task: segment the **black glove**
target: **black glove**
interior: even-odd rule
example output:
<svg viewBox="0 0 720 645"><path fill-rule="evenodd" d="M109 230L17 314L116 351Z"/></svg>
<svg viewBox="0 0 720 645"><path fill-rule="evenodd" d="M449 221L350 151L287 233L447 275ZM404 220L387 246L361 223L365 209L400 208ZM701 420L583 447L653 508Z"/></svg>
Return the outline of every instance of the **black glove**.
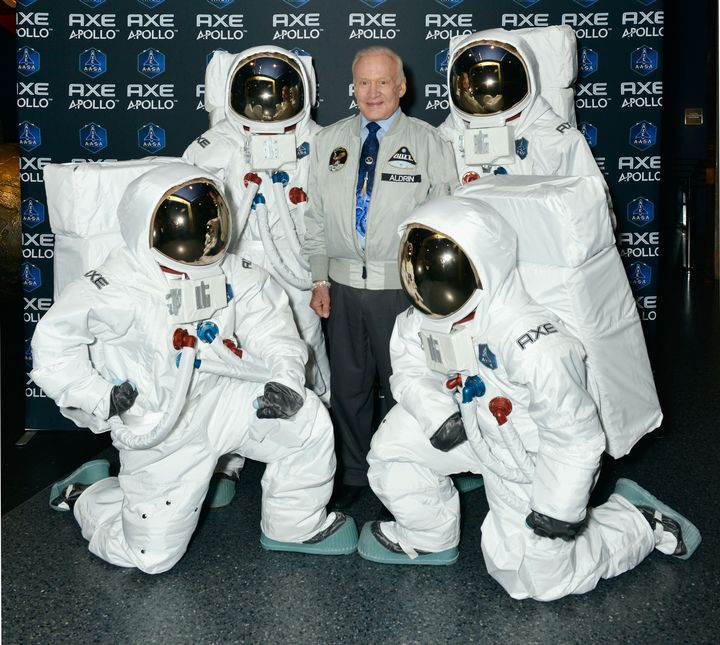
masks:
<svg viewBox="0 0 720 645"><path fill-rule="evenodd" d="M286 386L276 382L269 382L265 384L264 394L257 399L258 408L256 412L257 417L263 419L277 418L284 419L288 419L297 413L303 405L304 401L298 393Z"/></svg>
<svg viewBox="0 0 720 645"><path fill-rule="evenodd" d="M121 414L130 409L138 396L138 392L130 382L126 380L122 383L118 385L114 385L110 394L110 402L108 419L113 416Z"/></svg>
<svg viewBox="0 0 720 645"><path fill-rule="evenodd" d="M465 429L461 417L460 412L456 412L448 418L432 436L430 440L433 447L444 452L446 452L459 445L467 440Z"/></svg>
<svg viewBox="0 0 720 645"><path fill-rule="evenodd" d="M570 523L555 519L535 511L531 511L526 520L526 525L533 530L536 535L552 539L559 538L565 541L573 541L578 534L583 530L587 522L588 515L581 521L577 523Z"/></svg>

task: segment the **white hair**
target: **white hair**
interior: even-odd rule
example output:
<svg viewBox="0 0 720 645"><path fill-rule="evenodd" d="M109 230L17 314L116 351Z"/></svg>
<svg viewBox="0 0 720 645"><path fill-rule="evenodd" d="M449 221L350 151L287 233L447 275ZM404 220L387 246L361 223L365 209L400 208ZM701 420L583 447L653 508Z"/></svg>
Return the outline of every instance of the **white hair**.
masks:
<svg viewBox="0 0 720 645"><path fill-rule="evenodd" d="M405 76L403 68L403 62L399 55L389 48L384 46L371 46L360 50L355 55L351 67L353 76L354 78L356 65L360 58L371 55L387 55L393 60L396 66L396 73L397 81L401 82L405 80Z"/></svg>

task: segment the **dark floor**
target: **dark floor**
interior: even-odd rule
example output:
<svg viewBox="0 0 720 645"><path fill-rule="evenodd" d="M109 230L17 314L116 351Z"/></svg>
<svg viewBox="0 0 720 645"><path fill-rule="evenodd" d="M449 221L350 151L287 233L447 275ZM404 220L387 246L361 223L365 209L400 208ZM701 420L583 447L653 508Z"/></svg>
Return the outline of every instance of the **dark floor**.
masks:
<svg viewBox="0 0 720 645"><path fill-rule="evenodd" d="M662 428L641 441L630 456L618 461L608 460L594 497L603 502L619 475L633 478L694 520L704 536L703 545L688 562L654 553L636 569L616 579L601 582L594 592L546 604L511 600L485 572L480 549L480 525L487 506L482 490L463 497L464 525L460 560L452 567L382 567L353 556L329 558L264 552L258 544L261 464L248 463L237 497L228 507L207 512L184 559L170 572L157 576L116 568L90 555L70 515L49 510L47 485L105 446L85 433L42 434L22 448L3 445L2 588L2 637L4 643L379 643L716 643L720 617L718 477L720 463L717 430L720 413L720 320L717 283L686 284L680 281L667 291L658 343L658 383L666 419ZM375 518L380 503L368 495L352 510L359 523ZM112 447L103 451L114 458Z"/></svg>

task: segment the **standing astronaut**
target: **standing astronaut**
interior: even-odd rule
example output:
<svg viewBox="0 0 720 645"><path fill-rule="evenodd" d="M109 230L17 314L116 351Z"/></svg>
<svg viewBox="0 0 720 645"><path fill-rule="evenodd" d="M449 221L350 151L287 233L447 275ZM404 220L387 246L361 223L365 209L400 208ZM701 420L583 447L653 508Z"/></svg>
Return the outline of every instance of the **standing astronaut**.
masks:
<svg viewBox="0 0 720 645"><path fill-rule="evenodd" d="M457 196L425 202L404 224L401 229L400 269L403 285L414 306L398 317L391 342L393 373L391 386L398 405L389 412L375 436L368 456L370 485L397 521L366 523L357 548L362 558L389 564L451 564L457 560L460 531L459 496L448 475L466 471L483 473L490 508L482 527L482 549L488 571L513 597L547 600L592 590L600 579L615 576L635 566L653 550L688 558L701 540L696 528L633 482L621 479L607 503L592 509L587 507L607 442L595 403L588 390L584 347L553 313L536 303L526 291L516 265L517 233L497 211L483 201ZM602 203L602 187L597 183L598 200Z"/></svg>
<svg viewBox="0 0 720 645"><path fill-rule="evenodd" d="M356 532L352 519L324 511L332 490L335 463L332 429L328 414L318 398L304 387L306 348L295 328L286 296L264 270L255 268L226 252L231 242L231 221L219 182L196 167L179 162L160 164L129 184L117 214L126 246L116 249L101 266L68 285L37 326L32 342L34 366L32 377L73 421L96 432L110 431L120 453L121 469L118 477L107 477L107 462L89 462L53 487L58 496L52 503L57 509L72 509L92 552L110 563L156 574L170 569L183 555L193 532L218 457L231 451L267 463L262 482L261 544L267 549L329 554L352 553Z"/></svg>
<svg viewBox="0 0 720 645"><path fill-rule="evenodd" d="M486 173L555 176L602 176L583 135L565 119L558 115L541 94L538 61L528 40L519 33L502 29L491 29L464 36L454 37L451 41L448 56L448 90L450 102L450 113L438 130L453 146L460 181L467 183Z"/></svg>
<svg viewBox="0 0 720 645"><path fill-rule="evenodd" d="M226 187L237 236L237 247L231 250L268 271L287 293L299 333L308 346L309 359L306 368L306 383L329 406L330 370L319 317L309 307L312 283L308 265L300 250L304 236L304 216L310 149L315 134L320 128L311 118L311 108L315 105L316 81L311 59L275 46L262 46L248 49L238 54L216 52L207 69L205 82L206 106L211 114L211 127L186 149L184 158L221 178ZM255 200L247 199L248 193L256 195Z"/></svg>

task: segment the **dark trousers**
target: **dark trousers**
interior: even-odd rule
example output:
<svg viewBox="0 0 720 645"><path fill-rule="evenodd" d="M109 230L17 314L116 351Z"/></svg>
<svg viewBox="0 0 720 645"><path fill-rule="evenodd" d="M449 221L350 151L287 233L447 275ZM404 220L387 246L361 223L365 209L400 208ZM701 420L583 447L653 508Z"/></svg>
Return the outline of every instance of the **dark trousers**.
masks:
<svg viewBox="0 0 720 645"><path fill-rule="evenodd" d="M331 282L331 312L327 322L327 336L331 375L331 414L335 429L336 451L339 461L339 476L346 485L368 485L366 459L374 429L374 419L379 421L395 402L390 392L389 379L392 371L390 361L389 344L396 317L411 305L403 290L378 290L358 289ZM384 401L384 408L379 415L374 405ZM376 398L376 384L382 399Z"/></svg>

